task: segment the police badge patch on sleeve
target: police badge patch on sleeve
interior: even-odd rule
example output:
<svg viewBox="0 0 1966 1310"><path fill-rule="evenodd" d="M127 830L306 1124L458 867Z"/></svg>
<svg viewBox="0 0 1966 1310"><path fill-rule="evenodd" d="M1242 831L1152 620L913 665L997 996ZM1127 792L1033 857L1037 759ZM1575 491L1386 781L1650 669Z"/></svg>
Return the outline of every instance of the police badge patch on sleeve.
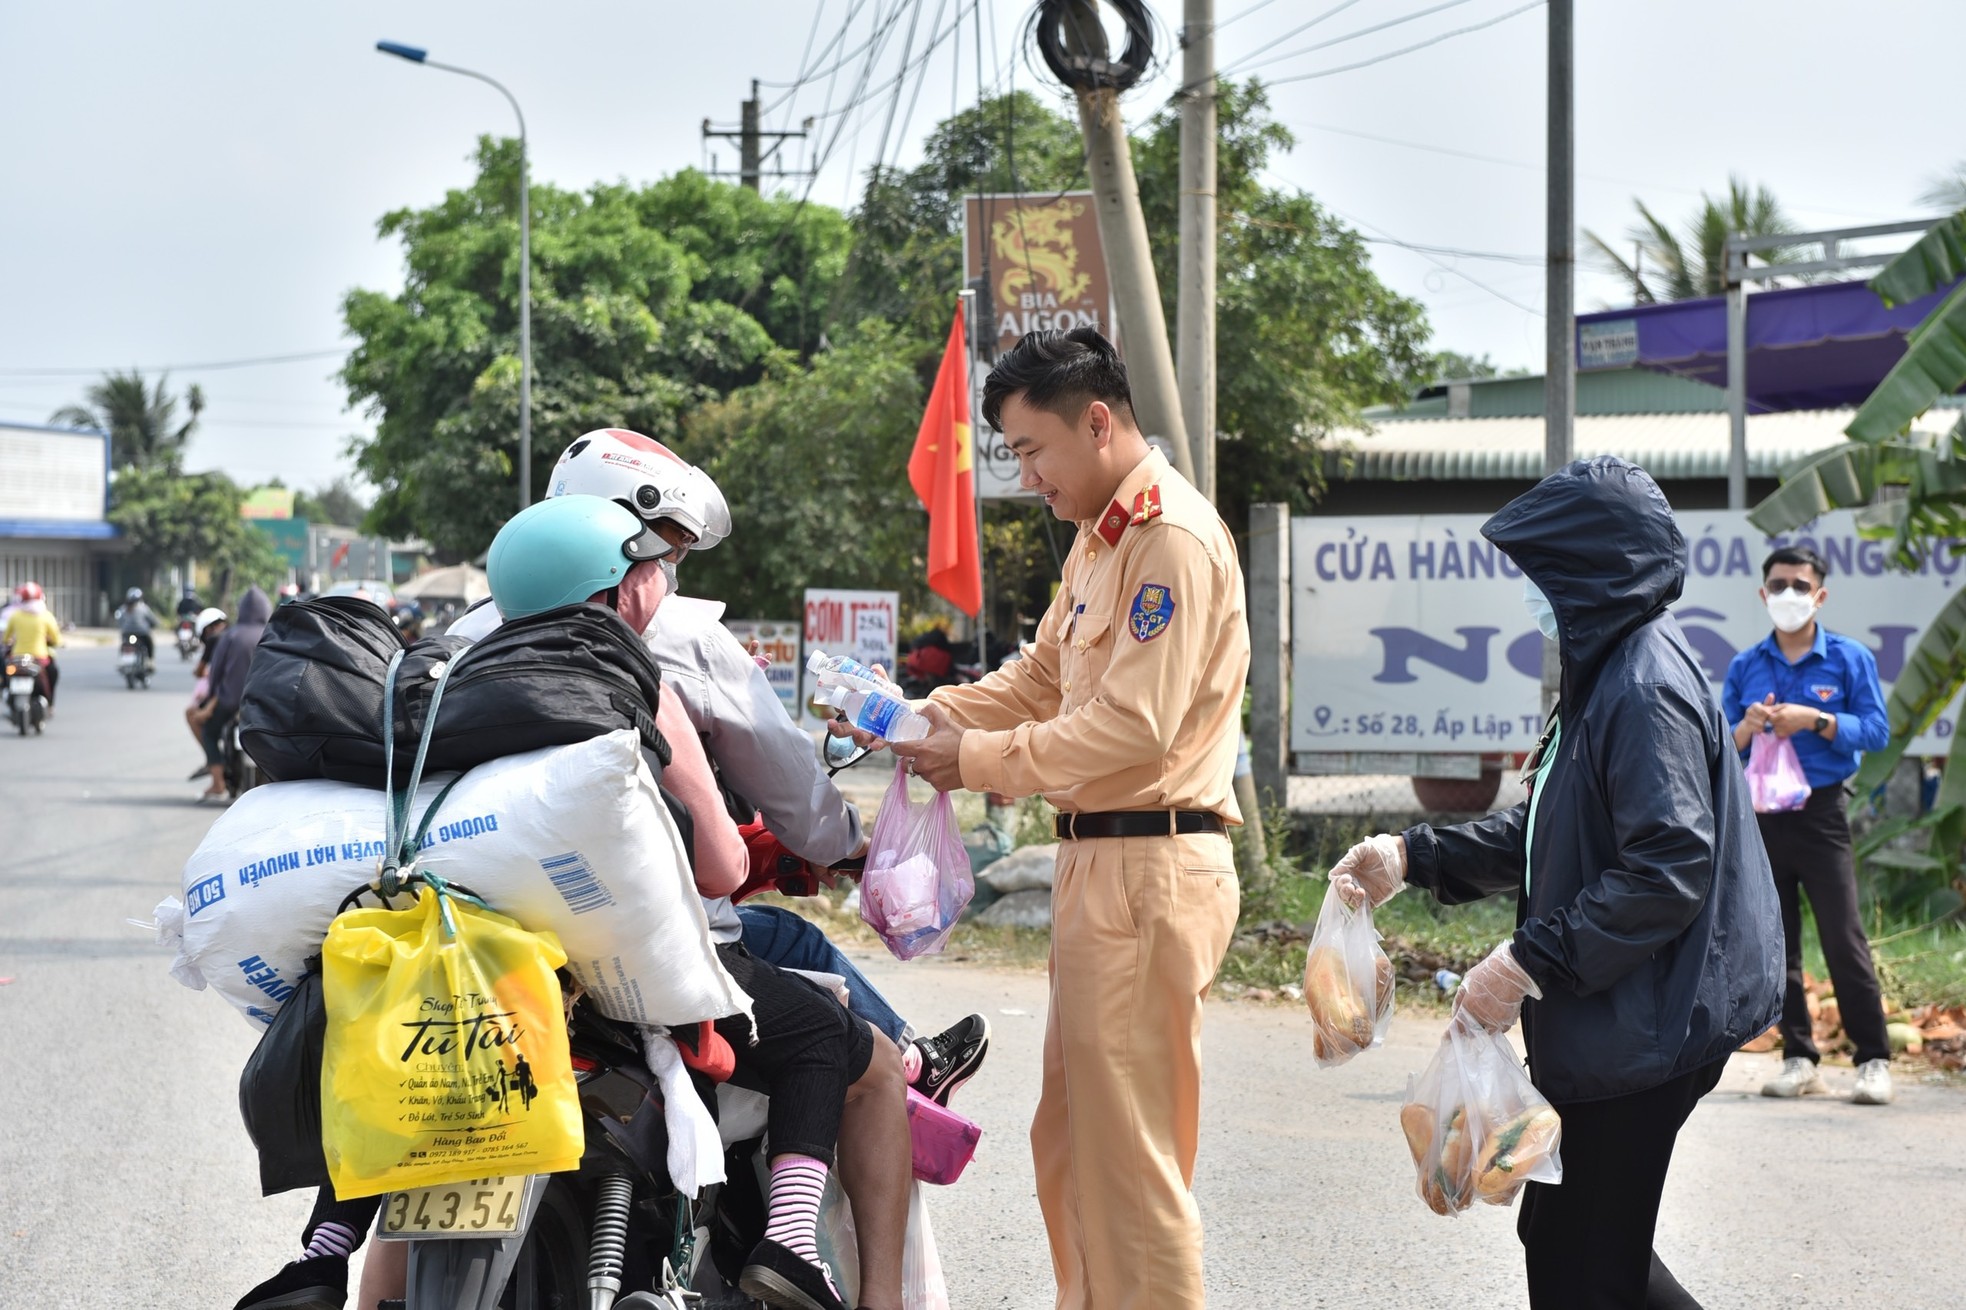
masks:
<svg viewBox="0 0 1966 1310"><path fill-rule="evenodd" d="M1132 604L1128 618L1128 629L1137 641L1144 643L1160 636L1169 628L1175 609L1175 602L1168 587L1164 584L1147 583L1141 587Z"/></svg>

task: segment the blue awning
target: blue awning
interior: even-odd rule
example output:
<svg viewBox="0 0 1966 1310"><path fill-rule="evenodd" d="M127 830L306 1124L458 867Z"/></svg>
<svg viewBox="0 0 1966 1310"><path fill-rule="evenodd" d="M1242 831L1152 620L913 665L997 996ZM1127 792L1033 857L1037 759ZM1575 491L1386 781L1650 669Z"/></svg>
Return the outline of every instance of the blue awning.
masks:
<svg viewBox="0 0 1966 1310"><path fill-rule="evenodd" d="M1952 288L1888 309L1865 282L1843 282L1747 293L1746 299L1747 394L1750 413L1837 408L1862 404L1904 352L1906 336ZM1579 369L1638 367L1694 378L1724 388L1727 382L1727 316L1724 296L1578 315L1576 344Z"/></svg>

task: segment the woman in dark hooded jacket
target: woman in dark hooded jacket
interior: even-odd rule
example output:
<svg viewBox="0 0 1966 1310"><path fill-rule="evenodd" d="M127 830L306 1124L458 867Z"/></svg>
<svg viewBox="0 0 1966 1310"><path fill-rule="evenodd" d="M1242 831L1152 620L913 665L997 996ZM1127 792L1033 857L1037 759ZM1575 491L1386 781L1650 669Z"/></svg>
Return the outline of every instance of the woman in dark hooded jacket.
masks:
<svg viewBox="0 0 1966 1310"><path fill-rule="evenodd" d="M222 738L237 717L254 654L273 608L262 589L252 586L239 599L238 620L223 633L210 659L207 704L214 709L201 732L211 784L199 799L223 799L227 794L223 771Z"/></svg>
<svg viewBox="0 0 1966 1310"><path fill-rule="evenodd" d="M1522 1016L1532 1079L1563 1117L1562 1185L1528 1184L1518 1223L1535 1310L1698 1307L1651 1250L1658 1209L1675 1137L1697 1101L1716 1084L1729 1053L1771 1024L1780 1006L1784 959L1777 897L1740 766L1706 675L1667 607L1681 595L1687 544L1660 489L1642 469L1608 457L1572 463L1502 509L1481 530L1525 575L1525 602L1562 654L1562 689L1543 741L1524 769L1533 780L1528 801L1475 822L1375 837L1350 851L1332 872L1342 894L1384 902L1409 880L1450 904L1511 890L1518 893L1518 930L1465 978L1456 1011L1494 1032Z"/></svg>

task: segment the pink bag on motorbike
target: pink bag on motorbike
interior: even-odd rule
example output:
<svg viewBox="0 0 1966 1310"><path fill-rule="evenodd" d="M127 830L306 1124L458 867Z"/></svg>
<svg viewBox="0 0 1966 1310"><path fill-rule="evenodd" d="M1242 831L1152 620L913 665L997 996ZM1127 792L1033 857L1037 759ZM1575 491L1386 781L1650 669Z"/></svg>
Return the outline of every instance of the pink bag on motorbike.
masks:
<svg viewBox="0 0 1966 1310"><path fill-rule="evenodd" d="M907 1091L906 1105L912 1150L913 1177L921 1181L938 1185L948 1185L957 1181L974 1155L982 1130L976 1123L928 1098L911 1087Z"/></svg>
<svg viewBox="0 0 1966 1310"><path fill-rule="evenodd" d="M1752 741L1746 773L1753 808L1756 813L1790 812L1803 808L1809 798L1811 787L1804 773L1792 740L1767 731L1755 734Z"/></svg>
<svg viewBox="0 0 1966 1310"><path fill-rule="evenodd" d="M930 800L917 804L909 796L906 761L902 761L884 798L870 838L869 855L861 886L861 915L900 960L941 951L951 930L974 895L974 881L948 793L937 792Z"/></svg>

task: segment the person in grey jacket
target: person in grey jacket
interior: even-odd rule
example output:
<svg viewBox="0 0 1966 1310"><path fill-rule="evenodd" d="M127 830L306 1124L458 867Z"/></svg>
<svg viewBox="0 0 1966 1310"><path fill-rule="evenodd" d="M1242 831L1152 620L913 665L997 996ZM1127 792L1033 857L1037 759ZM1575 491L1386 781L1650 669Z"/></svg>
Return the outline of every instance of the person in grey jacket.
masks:
<svg viewBox="0 0 1966 1310"><path fill-rule="evenodd" d="M1772 1023L1780 1008L1784 961L1778 900L1741 768L1706 674L1667 607L1681 595L1687 546L1666 499L1645 471L1607 456L1571 464L1503 508L1481 530L1523 573L1530 612L1562 652L1561 694L1541 744L1524 768L1532 787L1528 801L1475 822L1375 837L1349 851L1332 872L1341 895L1383 902L1409 881L1449 904L1514 890L1519 928L1464 978L1456 1010L1493 1032L1522 1018L1532 1080L1562 1115L1562 1185L1528 1184L1518 1223L1534 1310L1698 1309L1651 1248L1675 1136L1699 1099L1716 1085L1728 1054Z"/></svg>
<svg viewBox="0 0 1966 1310"><path fill-rule="evenodd" d="M271 602L261 589L254 585L240 597L237 621L224 632L211 657L206 704L214 709L201 731L211 783L200 799L222 799L226 796L221 745L225 733L237 718L253 656L272 611Z"/></svg>

